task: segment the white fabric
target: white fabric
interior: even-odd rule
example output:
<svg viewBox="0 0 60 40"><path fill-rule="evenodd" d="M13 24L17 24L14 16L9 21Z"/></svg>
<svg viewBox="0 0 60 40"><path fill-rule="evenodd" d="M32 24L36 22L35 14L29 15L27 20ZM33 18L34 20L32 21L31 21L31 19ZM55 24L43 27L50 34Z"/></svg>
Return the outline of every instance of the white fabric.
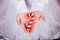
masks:
<svg viewBox="0 0 60 40"><path fill-rule="evenodd" d="M30 35L31 34L26 34L21 27L22 26L18 26L18 24L16 22L16 16L18 13L28 11L28 10L24 1L25 0L1 0L0 7L0 31L3 35L7 37L11 40L37 40L38 38L47 39L58 38L59 36L60 29L57 28L60 28L59 22L60 24L59 19L60 21L60 15L57 15L60 13L60 9L59 6L58 6L56 1L54 0L46 0L48 1L44 0L46 1L42 0L41 1L39 0L35 0L32 7L30 11L34 10L38 10L43 11L46 16L46 22L43 22L41 19L37 27L34 32ZM55 2L54 3L54 1L55 1ZM41 6L41 4L42 4L42 5Z"/></svg>

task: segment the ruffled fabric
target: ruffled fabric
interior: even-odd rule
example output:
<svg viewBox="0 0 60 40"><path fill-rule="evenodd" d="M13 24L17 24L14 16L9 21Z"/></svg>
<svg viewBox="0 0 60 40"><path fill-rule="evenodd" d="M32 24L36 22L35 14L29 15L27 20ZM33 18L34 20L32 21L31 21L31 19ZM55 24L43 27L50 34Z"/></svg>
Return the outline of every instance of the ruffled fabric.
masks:
<svg viewBox="0 0 60 40"><path fill-rule="evenodd" d="M30 11L32 11L36 10L44 12L44 13L46 17L46 22L45 22L41 19L38 24L36 29L35 30L32 34L25 33L21 27L22 26L18 26L18 24L16 22L16 15L22 12L23 13L28 11L28 10L25 4L24 0L19 0L21 1L16 0L18 1L14 0L9 1L11 0L5 0L1 2L3 3L0 4L0 31L4 36L9 38L11 40L38 40L39 38L44 39L55 39L60 37L59 34L60 36L60 10L59 6L55 0L46 0L48 1L44 0L46 1L42 0L41 1L39 0L35 0L35 2L34 2L32 7ZM37 14L38 14L38 13L37 12Z"/></svg>

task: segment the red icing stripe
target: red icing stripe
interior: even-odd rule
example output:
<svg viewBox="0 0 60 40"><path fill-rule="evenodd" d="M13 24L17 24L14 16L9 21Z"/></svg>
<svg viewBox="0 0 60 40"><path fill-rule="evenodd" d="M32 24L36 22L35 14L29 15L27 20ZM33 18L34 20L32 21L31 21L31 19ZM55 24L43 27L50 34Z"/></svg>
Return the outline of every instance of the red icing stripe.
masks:
<svg viewBox="0 0 60 40"><path fill-rule="evenodd" d="M34 13L30 12L30 17L34 15L32 14Z"/></svg>
<svg viewBox="0 0 60 40"><path fill-rule="evenodd" d="M33 18L34 16L32 12L28 13L27 14L28 19L29 18Z"/></svg>

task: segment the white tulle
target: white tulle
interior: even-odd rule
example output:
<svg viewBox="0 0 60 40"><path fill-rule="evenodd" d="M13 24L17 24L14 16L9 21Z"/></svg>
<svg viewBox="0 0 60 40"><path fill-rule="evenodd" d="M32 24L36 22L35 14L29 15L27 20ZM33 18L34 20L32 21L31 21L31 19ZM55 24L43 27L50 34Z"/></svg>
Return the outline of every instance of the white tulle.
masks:
<svg viewBox="0 0 60 40"><path fill-rule="evenodd" d="M16 15L19 13L24 12L29 10L27 9L24 1L25 0L16 0L18 1L14 0L3 0L3 1L0 5L0 31L3 35L7 37L11 40L14 40L12 39L17 40L38 40L39 38L44 39L54 39L59 37L60 33L60 10L59 6L55 0L46 0L48 1L44 0L46 1L42 0L41 1L39 0L35 0L35 2L34 2L32 7L30 11L34 10L38 10L43 11L46 17L46 22L45 22L41 19L38 24L36 28L32 34L29 34L25 33L21 27L22 26L18 26L18 24L16 22ZM38 14L38 13L37 12L37 14Z"/></svg>

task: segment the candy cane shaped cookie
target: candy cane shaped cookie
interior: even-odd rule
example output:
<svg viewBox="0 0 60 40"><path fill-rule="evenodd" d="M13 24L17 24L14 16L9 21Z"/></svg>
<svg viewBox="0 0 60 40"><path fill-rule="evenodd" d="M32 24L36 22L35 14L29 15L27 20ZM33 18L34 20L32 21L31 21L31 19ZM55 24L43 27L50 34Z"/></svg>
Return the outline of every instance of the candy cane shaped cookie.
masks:
<svg viewBox="0 0 60 40"><path fill-rule="evenodd" d="M46 18L44 14L42 13L44 12L38 11L33 11L29 12L26 12L22 14L18 14L17 17L17 23L22 26L22 27L26 33L32 33L40 20L42 17L42 19L45 23L46 19Z"/></svg>

